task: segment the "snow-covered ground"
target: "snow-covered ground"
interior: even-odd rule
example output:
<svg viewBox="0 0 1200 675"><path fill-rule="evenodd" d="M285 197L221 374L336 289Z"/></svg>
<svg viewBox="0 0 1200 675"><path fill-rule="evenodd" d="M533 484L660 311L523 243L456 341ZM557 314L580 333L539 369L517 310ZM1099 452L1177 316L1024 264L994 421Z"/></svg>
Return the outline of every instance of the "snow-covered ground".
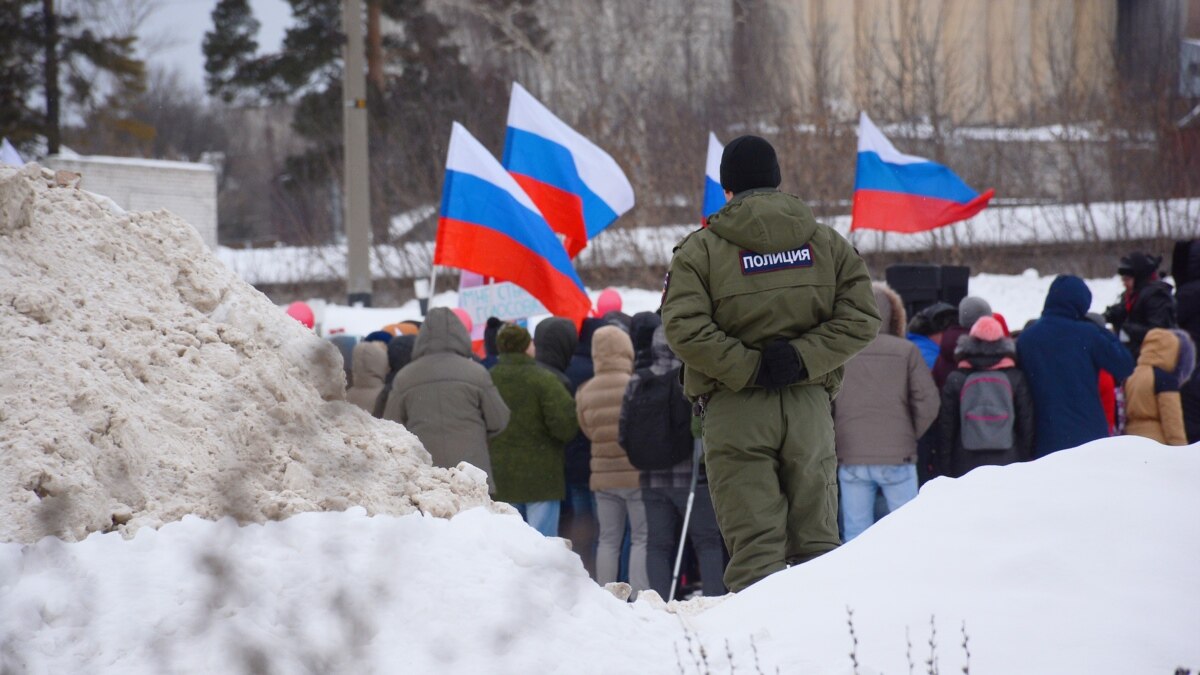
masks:
<svg viewBox="0 0 1200 675"><path fill-rule="evenodd" d="M1139 438L1104 440L1027 464L979 469L958 480L936 479L918 497L844 547L705 608L703 603L622 602L590 581L576 555L524 525L518 517L470 509L448 520L419 515L370 517L362 510L301 514L279 522L244 526L189 517L125 539L113 532L70 544L47 538L34 545L0 544L0 671L144 673L185 672L605 673L874 673L933 672L1131 674L1200 667L1200 573L1200 523L1195 485L1200 475L1200 447L1169 448Z"/></svg>

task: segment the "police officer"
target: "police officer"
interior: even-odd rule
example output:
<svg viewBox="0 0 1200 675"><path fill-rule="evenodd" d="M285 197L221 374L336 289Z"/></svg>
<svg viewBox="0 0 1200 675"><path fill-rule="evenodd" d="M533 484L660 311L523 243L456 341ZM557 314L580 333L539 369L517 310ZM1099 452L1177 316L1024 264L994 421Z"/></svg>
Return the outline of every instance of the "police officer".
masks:
<svg viewBox="0 0 1200 675"><path fill-rule="evenodd" d="M668 343L684 363L684 390L702 408L706 467L719 524L731 557L724 579L730 590L737 592L775 572L826 553L840 545L837 525L838 493L831 403L840 388L844 363L874 339L881 324L866 266L853 247L839 234L815 221L810 210L799 198L776 190L781 181L775 150L764 138L742 135L724 149L719 173L728 204L709 218L709 227L688 235L676 246L667 281L662 312Z"/></svg>

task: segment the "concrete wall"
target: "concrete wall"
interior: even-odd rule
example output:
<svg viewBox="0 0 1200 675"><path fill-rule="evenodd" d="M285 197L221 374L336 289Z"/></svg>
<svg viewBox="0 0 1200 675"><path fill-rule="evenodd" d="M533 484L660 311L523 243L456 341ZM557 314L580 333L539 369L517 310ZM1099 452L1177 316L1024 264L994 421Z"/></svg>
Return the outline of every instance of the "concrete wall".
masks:
<svg viewBox="0 0 1200 675"><path fill-rule="evenodd" d="M209 164L99 156L84 156L76 157L50 156L42 162L48 167L76 172L82 175L81 188L110 198L123 208L134 211L169 210L195 227L204 242L213 250L217 245L217 170Z"/></svg>

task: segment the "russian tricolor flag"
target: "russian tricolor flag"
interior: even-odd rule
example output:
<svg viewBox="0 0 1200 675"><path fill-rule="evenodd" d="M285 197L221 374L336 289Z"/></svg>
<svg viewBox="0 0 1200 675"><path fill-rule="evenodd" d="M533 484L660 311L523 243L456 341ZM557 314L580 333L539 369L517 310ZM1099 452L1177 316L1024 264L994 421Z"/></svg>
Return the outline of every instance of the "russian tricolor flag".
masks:
<svg viewBox="0 0 1200 675"><path fill-rule="evenodd" d="M527 291L555 315L582 321L592 305L561 243L531 199L479 141L457 122L452 127L433 264L455 267L512 282Z"/></svg>
<svg viewBox="0 0 1200 675"><path fill-rule="evenodd" d="M724 191L720 184L720 164L723 151L723 146L713 132L709 133L706 167L704 195L702 214L703 221L707 224L707 218L725 205Z"/></svg>
<svg viewBox="0 0 1200 675"><path fill-rule="evenodd" d="M969 218L985 208L995 192L990 189L982 194L975 192L948 168L923 158L900 153L863 112L860 116L857 163L851 230L868 229L910 233L929 230Z"/></svg>
<svg viewBox="0 0 1200 675"><path fill-rule="evenodd" d="M573 259L591 239L634 205L633 189L623 171L611 156L559 119L515 81L510 101L503 164L539 208L552 229L565 237L564 246Z"/></svg>

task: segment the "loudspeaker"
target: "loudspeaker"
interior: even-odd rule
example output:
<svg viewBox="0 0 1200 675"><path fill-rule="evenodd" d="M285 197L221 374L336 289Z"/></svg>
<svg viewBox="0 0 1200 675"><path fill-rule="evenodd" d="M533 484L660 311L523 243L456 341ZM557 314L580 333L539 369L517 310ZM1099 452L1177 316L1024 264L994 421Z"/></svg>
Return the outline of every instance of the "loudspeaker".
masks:
<svg viewBox="0 0 1200 675"><path fill-rule="evenodd" d="M895 264L885 269L885 278L888 285L899 294L904 304L908 316L913 316L922 309L939 301L946 302L956 307L968 293L970 270L969 266L942 266L930 264Z"/></svg>
<svg viewBox="0 0 1200 675"><path fill-rule="evenodd" d="M956 307L968 294L970 271L969 266L941 266L941 294L939 299Z"/></svg>
<svg viewBox="0 0 1200 675"><path fill-rule="evenodd" d="M1200 278L1200 269L1190 269L1188 264L1190 255L1190 248L1195 240L1187 240L1185 241L1176 241L1173 248L1172 261L1170 274L1174 281L1176 288L1194 279Z"/></svg>

